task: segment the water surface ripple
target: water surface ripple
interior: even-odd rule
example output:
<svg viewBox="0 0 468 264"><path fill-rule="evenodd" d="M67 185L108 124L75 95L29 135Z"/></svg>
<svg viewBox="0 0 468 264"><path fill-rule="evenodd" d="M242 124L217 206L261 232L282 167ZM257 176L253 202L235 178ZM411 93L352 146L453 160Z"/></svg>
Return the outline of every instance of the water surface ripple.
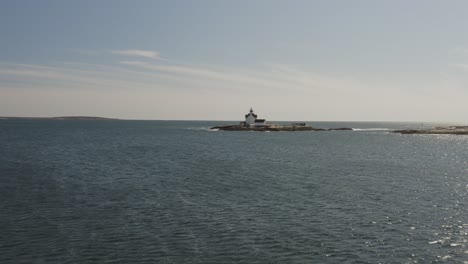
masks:
<svg viewBox="0 0 468 264"><path fill-rule="evenodd" d="M387 129L412 127L420 124L395 123L317 123L323 127L351 126L358 129L353 131L274 133L209 131L209 127L219 123L205 122L134 121L0 120L0 263L419 263L468 263L468 216L467 212L468 172L468 136L399 135L391 133Z"/></svg>

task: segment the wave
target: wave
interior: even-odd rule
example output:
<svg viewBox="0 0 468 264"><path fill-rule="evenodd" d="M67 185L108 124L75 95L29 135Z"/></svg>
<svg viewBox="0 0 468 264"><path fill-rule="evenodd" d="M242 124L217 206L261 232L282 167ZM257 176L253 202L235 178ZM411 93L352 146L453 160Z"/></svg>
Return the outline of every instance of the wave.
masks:
<svg viewBox="0 0 468 264"><path fill-rule="evenodd" d="M185 129L189 130L202 131L210 131L212 132L219 131L219 129L212 129L209 127L190 127Z"/></svg>

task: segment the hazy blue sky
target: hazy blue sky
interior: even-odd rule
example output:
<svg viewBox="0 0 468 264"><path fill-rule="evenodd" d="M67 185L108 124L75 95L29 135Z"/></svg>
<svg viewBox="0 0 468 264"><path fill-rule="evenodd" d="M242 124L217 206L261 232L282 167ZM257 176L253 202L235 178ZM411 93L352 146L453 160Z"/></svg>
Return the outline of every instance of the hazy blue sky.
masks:
<svg viewBox="0 0 468 264"><path fill-rule="evenodd" d="M468 122L468 1L374 1L311 1L188 1L65 1L42 1L2 0L0 4L0 116L36 116L91 115L137 119L239 120L252 105L260 116L271 120L454 121Z"/></svg>

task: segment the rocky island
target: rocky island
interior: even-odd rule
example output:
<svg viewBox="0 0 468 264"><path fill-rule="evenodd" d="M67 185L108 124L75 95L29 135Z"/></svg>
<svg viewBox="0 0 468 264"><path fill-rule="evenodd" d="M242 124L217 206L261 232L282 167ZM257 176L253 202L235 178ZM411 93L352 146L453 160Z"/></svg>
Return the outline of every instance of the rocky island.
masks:
<svg viewBox="0 0 468 264"><path fill-rule="evenodd" d="M393 131L394 133L407 134L437 134L458 135L468 135L468 126L451 126L447 127L438 127L427 129L413 129L397 130Z"/></svg>
<svg viewBox="0 0 468 264"><path fill-rule="evenodd" d="M345 130L352 130L352 128L328 128L330 129L318 128L312 127L308 125L299 125L295 124L287 125L281 125L275 124L259 127L251 127L241 124L237 125L215 126L210 129L216 129L230 131L264 131L262 132L269 131L275 132L282 131L322 131Z"/></svg>
<svg viewBox="0 0 468 264"><path fill-rule="evenodd" d="M119 119L113 118L100 117L92 116L70 116L50 117L16 117L0 116L0 119L9 120L9 119L14 120L34 119L47 120L117 120Z"/></svg>
<svg viewBox="0 0 468 264"><path fill-rule="evenodd" d="M117 120L119 119L113 118L102 117L88 116L62 116L60 117L52 117L52 119L65 120Z"/></svg>
<svg viewBox="0 0 468 264"><path fill-rule="evenodd" d="M290 125L272 124L267 123L265 119L258 119L252 108L251 108L248 114L245 115L245 121L238 124L212 127L211 129L215 129L229 131L264 131L262 132L269 131L275 132L284 131L322 131L345 130L352 130L352 128L332 128L328 129L320 128L315 128L304 123L294 123Z"/></svg>

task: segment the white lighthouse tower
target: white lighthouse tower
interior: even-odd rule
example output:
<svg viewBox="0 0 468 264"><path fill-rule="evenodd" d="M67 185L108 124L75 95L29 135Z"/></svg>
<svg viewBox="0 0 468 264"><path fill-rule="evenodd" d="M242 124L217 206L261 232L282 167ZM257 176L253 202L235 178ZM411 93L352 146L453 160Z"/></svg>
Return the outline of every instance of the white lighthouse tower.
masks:
<svg viewBox="0 0 468 264"><path fill-rule="evenodd" d="M265 126L266 124L265 119L257 119L257 115L253 112L253 110L251 106L249 113L245 115L245 125L250 126Z"/></svg>
<svg viewBox="0 0 468 264"><path fill-rule="evenodd" d="M245 124L251 126L249 125L253 125L257 117L256 113L255 115L252 108L251 107L249 113L245 115Z"/></svg>

